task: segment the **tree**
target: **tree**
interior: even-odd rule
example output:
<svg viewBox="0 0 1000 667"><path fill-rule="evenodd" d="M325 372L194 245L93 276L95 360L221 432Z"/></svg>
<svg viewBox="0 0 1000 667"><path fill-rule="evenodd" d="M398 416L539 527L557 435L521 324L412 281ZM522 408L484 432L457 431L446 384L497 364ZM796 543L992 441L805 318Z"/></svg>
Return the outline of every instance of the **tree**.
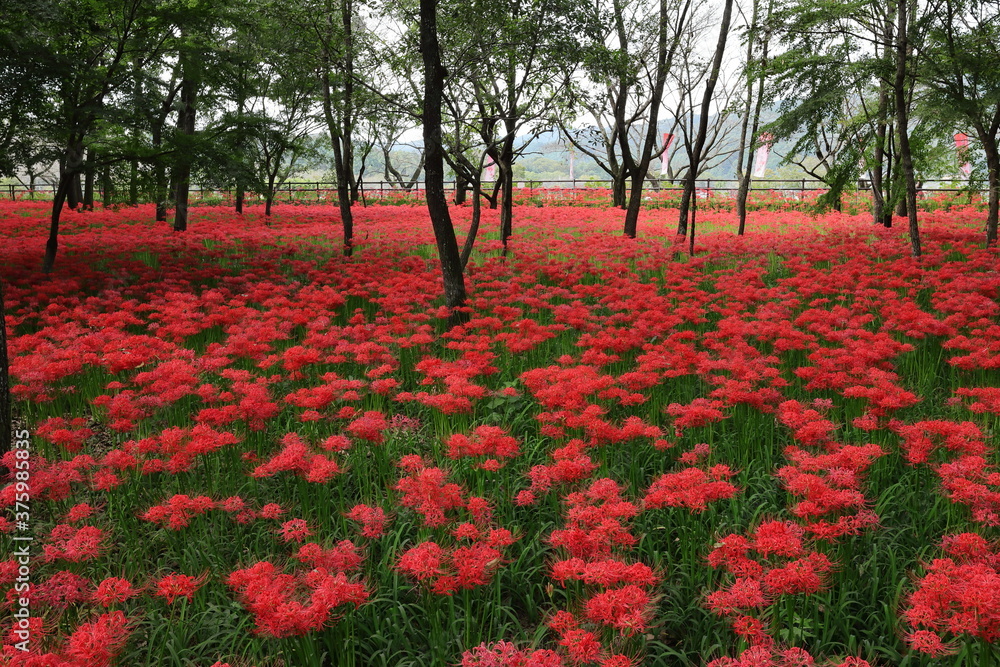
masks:
<svg viewBox="0 0 1000 667"><path fill-rule="evenodd" d="M564 74L577 54L577 18L573 13L575 5L567 0L474 0L455 4L447 14L446 42L442 46L443 60L447 71L453 72L448 86L453 90L459 87L474 105L477 113L469 120L474 124L487 153L499 169L499 188L502 194L500 218L501 225L500 236L505 251L512 232L514 163L526 149L531 139L544 129L565 84ZM490 16L492 20L484 21L482 16Z"/></svg>
<svg viewBox="0 0 1000 667"><path fill-rule="evenodd" d="M352 203L358 199L359 181L354 172L355 154L355 129L364 95L359 92L359 82L363 77L357 66L360 55L369 47L367 34L362 28L354 0L300 0L275 6L275 16L280 25L284 26L289 42L284 56L295 61L302 72L312 72L316 76L319 88L319 103L334 155L334 165L343 232L343 254L350 257L353 252L353 222Z"/></svg>
<svg viewBox="0 0 1000 667"><path fill-rule="evenodd" d="M727 40L734 1L726 0L723 11L722 21L710 71L705 86L700 113L698 130L692 145L687 146L689 161L689 172L685 184L685 194L679 212L678 235L686 235L688 224L688 209L684 202L690 202L695 194L695 181L701 164L708 131L709 115L715 87L718 81ZM691 247L693 252L695 232L695 224L692 216L691 233Z"/></svg>
<svg viewBox="0 0 1000 667"><path fill-rule="evenodd" d="M986 226L986 243L988 247L997 244L997 228L1000 215L1000 148L997 143L1000 130L1000 72L996 65L1000 60L1000 4L995 0L943 0L929 17L930 26L926 42L920 47L922 55L918 76L922 86L923 98L931 113L965 128L979 141L986 158L988 189L988 210Z"/></svg>
<svg viewBox="0 0 1000 667"><path fill-rule="evenodd" d="M916 183L913 159L909 136L909 105L907 79L910 73L911 47L915 32L912 26L912 11L910 4L916 5L915 0L897 0L897 19L896 74L893 88L895 103L897 133L899 138L900 155L906 186L906 197L908 224L912 255L917 258L921 257L921 251L916 202Z"/></svg>
<svg viewBox="0 0 1000 667"><path fill-rule="evenodd" d="M648 175L651 161L665 150L665 146L657 146L660 133L658 121L668 74L673 66L674 57L688 27L692 1L673 3L661 0L654 10L644 3L613 0L609 8L596 5L590 19L595 26L608 25L585 50L584 69L588 80L569 84L569 89L575 93L572 98L594 117L596 125L573 130L561 121L562 134L579 150L592 158L612 179L613 204L627 209L624 226L624 235L635 238L643 184ZM631 192L626 199L626 183L631 181ZM588 91L597 88L597 94Z"/></svg>
<svg viewBox="0 0 1000 667"><path fill-rule="evenodd" d="M84 172L87 145L107 111L106 102L128 82L126 63L136 34L154 27L156 20L149 0L130 0L123 2L70 0L46 5L38 17L45 37L46 51L39 54L49 64L47 80L30 82L34 85L47 86L53 93L51 100L53 110L44 133L61 147L59 183L54 196L43 265L44 272L51 271L57 254L59 225L62 208L70 197L75 205L80 175ZM135 55L145 61L159 56L154 50Z"/></svg>
<svg viewBox="0 0 1000 667"><path fill-rule="evenodd" d="M420 0L420 50L424 67L424 91L422 113L425 154L425 193L428 211L434 232L442 269L446 305L450 310L449 325L460 324L468 319L468 314L464 312L466 296L463 268L444 190L444 164L442 134L442 113L441 108L446 71L442 65L437 30L437 0Z"/></svg>
<svg viewBox="0 0 1000 667"><path fill-rule="evenodd" d="M0 176L15 176L20 167L36 164L35 156L48 142L41 139L41 123L53 112L45 83L54 80L56 71L47 38L42 29L44 25L35 14L40 8L43 13L48 8L21 3L5 3L3 7L3 20L0 24Z"/></svg>
<svg viewBox="0 0 1000 667"><path fill-rule="evenodd" d="M747 52L744 73L746 84L743 116L737 153L737 162L736 173L738 184L736 203L738 222L738 236L745 233L747 214L747 205L752 173L750 165L750 158L756 148L760 119L764 98L770 39L770 30L761 30L760 0L753 0L751 17L747 31ZM769 0L763 20L765 24L772 9L773 1ZM760 52L760 58L754 58L758 48ZM756 93L754 91L754 82L758 83Z"/></svg>

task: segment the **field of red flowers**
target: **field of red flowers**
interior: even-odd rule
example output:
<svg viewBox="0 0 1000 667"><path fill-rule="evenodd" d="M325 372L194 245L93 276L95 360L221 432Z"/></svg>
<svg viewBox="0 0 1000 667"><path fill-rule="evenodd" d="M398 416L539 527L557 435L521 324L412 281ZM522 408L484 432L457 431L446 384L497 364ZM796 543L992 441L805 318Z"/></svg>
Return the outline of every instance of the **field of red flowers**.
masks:
<svg viewBox="0 0 1000 667"><path fill-rule="evenodd" d="M30 445L5 456L7 468L29 472L28 516L20 517L18 478L0 489L0 666L318 667L324 665L592 666L1000 665L1000 473L996 437L1000 421L1000 276L997 252L982 249L982 214L971 209L923 214L924 258L912 260L902 230L874 228L866 216L758 212L745 238L734 237L732 213L709 213L693 259L674 243L672 209L645 213L637 241L620 237L621 211L567 207L518 207L509 256L501 257L495 236L482 239L468 273L471 321L448 331L430 225L421 207L376 207L357 210L355 257L340 257L339 218L333 206L279 207L273 219L201 207L183 235L152 223L151 207L66 214L55 273L40 274L46 203L0 203L0 256L7 304L17 428L30 431ZM460 238L469 210L457 209Z"/></svg>

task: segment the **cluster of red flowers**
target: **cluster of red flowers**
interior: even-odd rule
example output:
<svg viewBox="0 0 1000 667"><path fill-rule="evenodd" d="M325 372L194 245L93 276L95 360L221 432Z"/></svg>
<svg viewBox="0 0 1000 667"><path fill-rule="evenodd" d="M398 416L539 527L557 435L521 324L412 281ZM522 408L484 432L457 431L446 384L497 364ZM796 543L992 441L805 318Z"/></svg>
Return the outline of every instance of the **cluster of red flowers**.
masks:
<svg viewBox="0 0 1000 667"><path fill-rule="evenodd" d="M907 607L901 616L915 629L905 636L909 645L916 650L938 656L954 652L954 646L943 637L967 635L992 643L1000 640L1000 548L973 532L947 535L940 546L947 555L924 565L925 574L917 581L917 589L909 596Z"/></svg>
<svg viewBox="0 0 1000 667"><path fill-rule="evenodd" d="M790 400L781 403L777 412L779 421L793 430L796 443L785 448L785 456L792 463L781 468L776 474L790 494L802 499L790 508L792 514L802 520L808 532L821 539L832 540L845 535L855 535L878 523L878 516L868 508L869 502L862 488L863 474L873 462L887 453L875 444L847 445L833 441L829 436L833 426L818 410L804 408L798 401Z"/></svg>
<svg viewBox="0 0 1000 667"><path fill-rule="evenodd" d="M782 595L811 594L823 589L825 585L824 577L834 566L824 554L808 550L803 543L804 529L792 522L765 521L747 536L733 534L723 537L708 556L708 563L715 568L722 568L735 577L734 581L724 589L709 593L706 604L716 613L733 617L733 627L753 644L769 644L773 641L767 634L760 623L743 615L747 611L760 610L772 604Z"/></svg>
<svg viewBox="0 0 1000 667"><path fill-rule="evenodd" d="M271 477L281 471L291 471L310 482L322 484L327 482L334 476L341 472L337 462L323 454L309 451L308 447L296 433L288 433L282 439L282 449L267 461L254 469L251 475L257 478Z"/></svg>
<svg viewBox="0 0 1000 667"><path fill-rule="evenodd" d="M932 466L939 479L945 495L953 502L970 508L973 520L991 526L1000 526L1000 469L988 461L995 450L987 446L985 438L977 425L971 422L954 422L942 420L916 422L912 424L893 424L893 430L900 435L902 447L910 464L924 464L933 461Z"/></svg>
<svg viewBox="0 0 1000 667"><path fill-rule="evenodd" d="M225 581L254 618L257 633L277 638L302 635L319 629L332 621L336 608L351 603L356 607L367 601L370 594L364 584L350 581L345 572L323 568L317 568L294 574L287 574L268 561L261 561L250 567L236 570Z"/></svg>

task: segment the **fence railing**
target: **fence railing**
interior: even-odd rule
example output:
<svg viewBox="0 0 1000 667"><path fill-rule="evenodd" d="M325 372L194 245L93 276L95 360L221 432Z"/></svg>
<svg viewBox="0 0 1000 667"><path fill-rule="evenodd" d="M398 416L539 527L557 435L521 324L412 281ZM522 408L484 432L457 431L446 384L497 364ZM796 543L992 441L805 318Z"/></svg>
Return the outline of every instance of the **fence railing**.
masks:
<svg viewBox="0 0 1000 667"><path fill-rule="evenodd" d="M310 199L326 203L337 198L337 184L332 182L296 182L284 184L275 190L275 202L281 202L291 198L300 203L307 203ZM536 191L576 191L611 190L612 180L576 179L556 180L524 180L515 182L515 187L530 194ZM755 179L751 180L750 189L754 191L774 191L787 194L801 194L825 190L829 187L821 181L813 179ZM408 189L387 181L364 181L359 189L362 197L376 199L420 194L423 190L423 183L417 183ZM40 198L45 199L53 196L55 184L36 184L33 188L22 184L0 185L0 191L11 200ZM695 180L695 186L701 196L711 193L737 192L740 182L735 179L704 178ZM935 179L926 183L935 185L919 189L925 193L948 192L986 192L986 190L967 187L969 181L954 179ZM190 191L194 200L221 198L231 200L235 194L235 188L219 189L192 187ZM646 194L681 189L687 179L647 179ZM249 192L244 193L248 202L263 200L262 194ZM869 181L862 179L855 184L859 191L871 190ZM456 181L445 181L446 190L454 194ZM492 193L493 183L484 183L484 190ZM103 192L97 190L95 200L104 201Z"/></svg>

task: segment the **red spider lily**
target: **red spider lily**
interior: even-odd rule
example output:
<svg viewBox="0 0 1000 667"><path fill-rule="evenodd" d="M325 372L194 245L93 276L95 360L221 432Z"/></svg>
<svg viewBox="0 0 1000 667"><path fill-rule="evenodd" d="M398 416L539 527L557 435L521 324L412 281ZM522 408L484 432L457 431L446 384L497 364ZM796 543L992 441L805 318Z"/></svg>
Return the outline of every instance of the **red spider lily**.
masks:
<svg viewBox="0 0 1000 667"><path fill-rule="evenodd" d="M331 621L334 610L342 605L353 604L356 608L368 600L369 593L363 584L350 582L343 572L331 573L321 568L297 575L284 574L268 561L262 561L248 568L235 571L227 577L227 583L236 593L241 602L254 616L257 633L277 638L304 635L322 628Z"/></svg>
<svg viewBox="0 0 1000 667"><path fill-rule="evenodd" d="M551 574L552 579L564 584L567 580L578 580L590 585L599 585L607 587L622 584L628 584L651 587L657 585L660 579L649 566L642 563L627 563L612 559L587 562L579 558L572 558L564 560L557 561L552 565Z"/></svg>
<svg viewBox="0 0 1000 667"><path fill-rule="evenodd" d="M553 651L543 649L531 650L520 650L512 642L500 641L490 646L484 643L463 653L461 667L563 667L565 663L559 655Z"/></svg>
<svg viewBox="0 0 1000 667"><path fill-rule="evenodd" d="M69 523L76 523L92 516L96 510L95 508L86 503L81 503L70 508L65 517L65 521Z"/></svg>
<svg viewBox="0 0 1000 667"><path fill-rule="evenodd" d="M366 411L362 417L355 420L346 426L346 430L357 438L371 442L374 444L381 444L383 441L383 432L387 429L388 425L384 415L380 412L376 411Z"/></svg>
<svg viewBox="0 0 1000 667"><path fill-rule="evenodd" d="M646 629L652 616L652 600L647 592L642 588L633 584L629 584L620 588L613 588L591 596L584 604L586 619L592 622L617 628L624 634L632 634Z"/></svg>
<svg viewBox="0 0 1000 667"><path fill-rule="evenodd" d="M507 546L512 542L498 542L495 546L486 541L478 541L468 546L458 546L448 550L434 542L427 541L410 548L400 556L396 566L399 571L418 582L425 582L433 593L440 595L450 595L458 590L466 590L490 583L492 577L503 561L502 547Z"/></svg>
<svg viewBox="0 0 1000 667"><path fill-rule="evenodd" d="M29 596L33 604L37 603L50 606L59 609L65 609L71 605L87 602L92 595L92 583L88 579L69 571L58 571L32 589Z"/></svg>
<svg viewBox="0 0 1000 667"><path fill-rule="evenodd" d="M283 515L286 511L277 503L268 503L261 508L261 509L257 514L258 518L273 520Z"/></svg>
<svg viewBox="0 0 1000 667"><path fill-rule="evenodd" d="M594 481L586 491L569 494L565 499L567 506L567 528L552 531L549 540L552 545L567 549L571 556L585 560L596 560L609 559L614 546L631 547L637 540L624 524L639 513L639 507L621 498L619 485L613 480L605 478Z"/></svg>
<svg viewBox="0 0 1000 667"><path fill-rule="evenodd" d="M977 535L959 534L946 537L941 546L954 557L935 559L924 567L925 573L917 582L917 589L909 596L903 616L916 629L907 636L907 641L914 649L937 656L950 652L953 645L945 641L941 635L948 633L955 636L968 635L980 638L987 642L994 642L1000 639L1000 556L994 547Z"/></svg>
<svg viewBox="0 0 1000 667"><path fill-rule="evenodd" d="M708 503L732 497L740 490L728 481L735 473L724 465L714 466L707 472L698 468L687 468L677 472L665 474L656 479L648 490L643 503L647 508L676 507L685 507L693 512L702 511L707 508Z"/></svg>
<svg viewBox="0 0 1000 667"><path fill-rule="evenodd" d="M100 582L93 593L93 600L102 606L107 607L122 603L140 594L140 590L133 587L127 579L115 577L111 577Z"/></svg>
<svg viewBox="0 0 1000 667"><path fill-rule="evenodd" d="M566 650L568 662L573 665L577 665L589 662L594 662L598 659L602 646L594 633L580 629L571 629L563 633L558 643Z"/></svg>
<svg viewBox="0 0 1000 667"><path fill-rule="evenodd" d="M160 578L155 583L155 590L154 595L164 598L168 604L172 604L177 598L182 597L186 598L188 602L191 602L195 593L207 580L209 574L205 573L196 577L183 574L170 574Z"/></svg>
<svg viewBox="0 0 1000 667"><path fill-rule="evenodd" d="M58 524L52 529L47 543L43 545L42 561L65 560L71 562L81 562L97 558L104 549L102 542L105 536L104 531L94 526L85 526L78 528L65 524Z"/></svg>
<svg viewBox="0 0 1000 667"><path fill-rule="evenodd" d="M399 501L402 506L414 509L423 516L425 525L432 527L444 525L448 520L445 513L449 510L463 506L462 491L458 484L446 482L447 474L443 469L432 467L425 467L418 457L417 461L401 461L400 466L411 471L409 475L400 479L394 488L403 495Z"/></svg>
<svg viewBox="0 0 1000 667"><path fill-rule="evenodd" d="M81 450L85 441L95 433L87 427L88 421L85 417L69 420L59 417L53 417L39 423L34 431L36 435L49 441L70 452L77 452Z"/></svg>
<svg viewBox="0 0 1000 667"><path fill-rule="evenodd" d="M133 630L133 623L120 611L113 611L99 615L94 621L83 623L77 627L67 640L64 653L69 660L81 665L96 667L109 667L121 652Z"/></svg>
<svg viewBox="0 0 1000 667"><path fill-rule="evenodd" d="M282 471L292 471L308 481L322 484L341 472L339 465L333 460L321 454L310 453L308 448L297 434L290 433L282 438L283 447L279 453L275 455L265 463L256 467L251 475L257 478L264 478L273 476Z"/></svg>
<svg viewBox="0 0 1000 667"><path fill-rule="evenodd" d="M355 571L361 566L363 559L356 546L349 540L343 540L329 549L325 549L321 545L314 543L303 544L295 554L293 558L314 568L323 569L328 571L345 573Z"/></svg>
<svg viewBox="0 0 1000 667"><path fill-rule="evenodd" d="M384 534L388 520L384 511L379 507L374 507L360 504L353 507L349 512L345 514L346 518L362 523L361 535L370 539L377 539Z"/></svg>
<svg viewBox="0 0 1000 667"><path fill-rule="evenodd" d="M506 431L498 427L492 426L480 426L475 429L471 438L461 434L453 434L446 443L448 449L447 454L449 458L456 459L463 457L494 456L502 459L516 457L519 453L519 447L516 439L508 435Z"/></svg>
<svg viewBox="0 0 1000 667"><path fill-rule="evenodd" d="M289 542L293 541L298 542L302 542L307 537L313 534L309 528L308 523L303 519L292 519L283 523L278 531L284 541Z"/></svg>
<svg viewBox="0 0 1000 667"><path fill-rule="evenodd" d="M216 507L215 501L206 496L191 497L185 494L177 494L161 505L154 506L141 515L142 519L167 527L173 530L178 530L189 525L190 521L193 517L204 513Z"/></svg>

